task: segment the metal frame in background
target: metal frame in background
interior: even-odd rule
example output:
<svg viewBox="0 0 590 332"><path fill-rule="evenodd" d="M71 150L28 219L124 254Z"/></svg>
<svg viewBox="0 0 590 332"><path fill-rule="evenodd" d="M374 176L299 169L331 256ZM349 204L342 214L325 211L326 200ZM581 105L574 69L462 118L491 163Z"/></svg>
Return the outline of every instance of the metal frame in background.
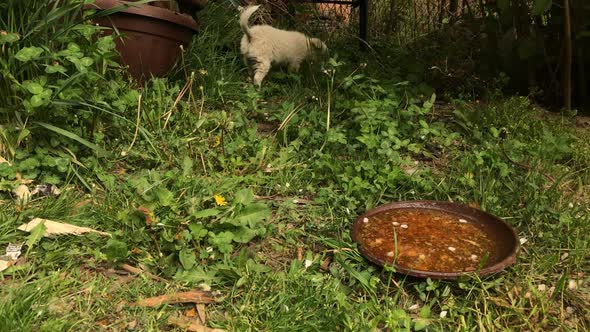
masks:
<svg viewBox="0 0 590 332"><path fill-rule="evenodd" d="M353 8L359 7L359 46L361 50L366 50L368 47L368 35L368 0L294 0L302 3L323 3L330 4L349 5Z"/></svg>

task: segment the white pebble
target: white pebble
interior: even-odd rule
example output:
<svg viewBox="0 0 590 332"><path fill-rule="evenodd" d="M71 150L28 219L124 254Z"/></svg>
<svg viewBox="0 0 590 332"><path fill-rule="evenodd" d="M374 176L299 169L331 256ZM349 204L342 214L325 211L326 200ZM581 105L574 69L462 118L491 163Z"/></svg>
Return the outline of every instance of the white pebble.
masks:
<svg viewBox="0 0 590 332"><path fill-rule="evenodd" d="M568 203L569 208L573 208L574 206L574 204L570 202L569 205Z"/></svg>
<svg viewBox="0 0 590 332"><path fill-rule="evenodd" d="M453 252L457 249L456 248L451 246L449 246L448 249L449 250Z"/></svg>
<svg viewBox="0 0 590 332"><path fill-rule="evenodd" d="M568 282L568 286L567 286L569 290L573 290L577 289L578 284L577 283L575 280L570 279Z"/></svg>
<svg viewBox="0 0 590 332"><path fill-rule="evenodd" d="M462 223L467 223L468 221L464 219L459 219L459 222Z"/></svg>
<svg viewBox="0 0 590 332"><path fill-rule="evenodd" d="M403 224L402 223L401 228L407 229L408 227L408 225L407 224Z"/></svg>
<svg viewBox="0 0 590 332"><path fill-rule="evenodd" d="M441 311L439 315L440 317L441 318L445 318L447 315L447 311L445 310L443 311Z"/></svg>
<svg viewBox="0 0 590 332"><path fill-rule="evenodd" d="M400 225L399 222L393 222L392 224L395 226L399 226Z"/></svg>
<svg viewBox="0 0 590 332"><path fill-rule="evenodd" d="M386 254L388 257L394 257L395 254L394 251L391 251Z"/></svg>
<svg viewBox="0 0 590 332"><path fill-rule="evenodd" d="M477 260L478 256L474 254L471 255L471 260L475 260L473 261Z"/></svg>
<svg viewBox="0 0 590 332"><path fill-rule="evenodd" d="M368 223L369 221L369 219L365 217L363 220L364 223Z"/></svg>

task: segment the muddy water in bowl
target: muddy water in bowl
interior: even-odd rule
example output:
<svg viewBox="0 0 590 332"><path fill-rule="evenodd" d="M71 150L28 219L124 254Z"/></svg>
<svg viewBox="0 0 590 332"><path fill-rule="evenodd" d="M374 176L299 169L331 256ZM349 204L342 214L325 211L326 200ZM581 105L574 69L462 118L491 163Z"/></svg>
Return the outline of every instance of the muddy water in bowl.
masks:
<svg viewBox="0 0 590 332"><path fill-rule="evenodd" d="M383 211L363 219L363 224L360 230L360 242L377 259L388 264L394 264L415 270L443 272L465 272L474 271L484 266L488 259L494 255L494 244L485 231L474 223L444 211L406 208Z"/></svg>

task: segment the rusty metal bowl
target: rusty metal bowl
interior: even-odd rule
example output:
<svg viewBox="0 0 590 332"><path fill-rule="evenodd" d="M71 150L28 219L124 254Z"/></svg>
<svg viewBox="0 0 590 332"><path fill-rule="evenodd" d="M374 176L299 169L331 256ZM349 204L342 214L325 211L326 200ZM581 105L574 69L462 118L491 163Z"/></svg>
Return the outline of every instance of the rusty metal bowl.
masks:
<svg viewBox="0 0 590 332"><path fill-rule="evenodd" d="M360 253L370 261L383 267L387 263L373 254L361 239L361 231L365 224L363 220L384 212L399 209L417 209L434 210L453 215L471 222L486 233L487 238L491 240L495 247L495 253L489 257L484 266L479 270L471 272L445 272L417 270L402 266L394 263L395 272L422 278L445 279L456 279L460 277L475 273L480 276L487 276L501 271L515 262L519 244L519 240L514 229L500 218L478 209L451 202L437 201L403 201L381 205L366 212L356 219L352 227L352 239L357 242Z"/></svg>

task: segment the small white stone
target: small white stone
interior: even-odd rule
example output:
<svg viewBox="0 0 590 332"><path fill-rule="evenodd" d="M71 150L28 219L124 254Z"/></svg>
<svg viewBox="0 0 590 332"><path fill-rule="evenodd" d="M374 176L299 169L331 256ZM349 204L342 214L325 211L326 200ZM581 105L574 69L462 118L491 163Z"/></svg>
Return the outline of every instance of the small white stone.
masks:
<svg viewBox="0 0 590 332"><path fill-rule="evenodd" d="M408 227L408 225L407 224L403 224L402 223L401 228L407 229Z"/></svg>
<svg viewBox="0 0 590 332"><path fill-rule="evenodd" d="M453 252L457 249L456 248L451 246L449 246L448 249L449 250Z"/></svg>
<svg viewBox="0 0 590 332"><path fill-rule="evenodd" d="M570 279L568 282L568 286L567 286L569 290L573 290L577 289L578 285L576 280Z"/></svg>
<svg viewBox="0 0 590 332"><path fill-rule="evenodd" d="M365 217L364 219L363 217L363 222L366 223L370 222L369 221L369 219Z"/></svg>
<svg viewBox="0 0 590 332"><path fill-rule="evenodd" d="M392 224L395 226L399 226L401 224L398 222L393 222Z"/></svg>
<svg viewBox="0 0 590 332"><path fill-rule="evenodd" d="M459 222L462 223L467 223L468 221L464 219L459 219Z"/></svg>
<svg viewBox="0 0 590 332"><path fill-rule="evenodd" d="M448 311L444 310L440 312L439 317L441 318L445 318L447 316L447 312Z"/></svg>
<svg viewBox="0 0 590 332"><path fill-rule="evenodd" d="M388 251L386 255L389 257L394 257L395 254L394 251L390 251L389 253Z"/></svg>
<svg viewBox="0 0 590 332"><path fill-rule="evenodd" d="M568 204L569 208L573 208L574 206L575 205L571 202Z"/></svg>
<svg viewBox="0 0 590 332"><path fill-rule="evenodd" d="M470 258L472 259L470 260L475 260L473 261L477 260L478 256L474 254L472 254Z"/></svg>

